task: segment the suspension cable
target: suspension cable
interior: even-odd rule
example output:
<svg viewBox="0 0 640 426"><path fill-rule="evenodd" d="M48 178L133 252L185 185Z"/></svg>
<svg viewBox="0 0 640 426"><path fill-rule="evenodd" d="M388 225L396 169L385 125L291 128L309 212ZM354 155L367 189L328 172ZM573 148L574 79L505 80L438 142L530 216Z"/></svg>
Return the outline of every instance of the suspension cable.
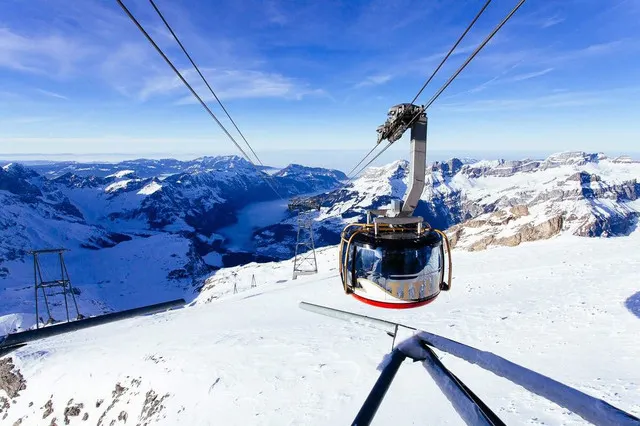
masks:
<svg viewBox="0 0 640 426"><path fill-rule="evenodd" d="M358 163L347 173L347 177L349 177L353 171L355 171L359 165L363 163L376 148L377 148L378 144L375 144L372 149L361 159L359 163Z"/></svg>
<svg viewBox="0 0 640 426"><path fill-rule="evenodd" d="M476 15L475 17L455 43L430 76L418 92L414 97L410 103L413 104L421 94L434 77L463 39L471 29L480 17L491 2L491 0L487 0L483 7L481 9Z"/></svg>
<svg viewBox="0 0 640 426"><path fill-rule="evenodd" d="M384 153L392 144L392 142L389 142L381 151L362 167L359 170L347 183L351 181L357 176L361 173L372 163Z"/></svg>
<svg viewBox="0 0 640 426"><path fill-rule="evenodd" d="M491 2L493 0L487 0L484 5L454 44L426 81L410 103L413 104L439 71L444 64L449 58L467 34L472 28ZM347 173L347 178L369 157L378 146L377 144ZM388 147L385 147L381 153L377 155L374 159L379 157L380 154L385 151ZM347 184L352 180L353 179L348 179ZM358 172L354 177L357 176Z"/></svg>
<svg viewBox="0 0 640 426"><path fill-rule="evenodd" d="M466 60L447 81L432 97L423 107L421 113L415 115L409 123L409 126L419 117L422 112L426 111L438 98L444 91L466 67L506 23L524 3L527 0L520 0L519 2L511 11L492 31L478 46ZM355 177L365 169L392 145L391 141L384 149L362 167L360 169L354 176ZM354 178L350 178L344 185L345 186Z"/></svg>
<svg viewBox="0 0 640 426"><path fill-rule="evenodd" d="M260 165L265 166L264 165L249 143L244 135L240 130L235 122L202 73L197 65L169 24L153 0L148 0L162 21L192 65L200 77L233 125L255 157L260 164Z"/></svg>
<svg viewBox="0 0 640 426"><path fill-rule="evenodd" d="M202 106L210 115L238 149L244 157L265 180L265 181L279 198L284 199L276 189L266 177L264 173L258 169L251 159L215 115L184 77L153 39L132 14L127 7L123 4L122 0L116 0L121 7L132 21L138 28L171 68Z"/></svg>
<svg viewBox="0 0 640 426"><path fill-rule="evenodd" d="M519 2L512 10L493 30L458 69L448 80L432 97L424 106L425 110L429 108L438 98L442 93L455 79L496 34L516 12L524 3L527 0L520 0Z"/></svg>

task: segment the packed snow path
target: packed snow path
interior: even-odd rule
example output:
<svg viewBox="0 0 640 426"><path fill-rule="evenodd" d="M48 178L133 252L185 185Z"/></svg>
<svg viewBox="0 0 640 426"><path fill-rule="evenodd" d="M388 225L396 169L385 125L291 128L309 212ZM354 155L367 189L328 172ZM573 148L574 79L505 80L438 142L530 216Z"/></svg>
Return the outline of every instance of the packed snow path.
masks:
<svg viewBox="0 0 640 426"><path fill-rule="evenodd" d="M235 424L304 425L350 424L379 374L376 368L390 348L391 339L380 331L299 310L298 302L303 300L412 325L502 356L608 402L636 416L640 415L640 370L636 364L640 356L640 319L628 300L638 293L637 277L640 273L640 231L626 237L603 239L566 237L473 253L454 252L455 276L452 292L444 293L430 306L406 312L371 308L343 295L336 273L335 248L324 249L319 255L320 274L290 281L291 263L252 265L233 269L241 293L232 295L233 282L230 278L205 291L194 307L84 330L31 344L1 359L3 363L10 358L24 377L26 388L7 400L9 405L0 416L2 425L22 419L22 424L49 424L54 417L60 425L66 416L71 424L133 424ZM585 424L581 418L498 377L454 357L443 354L442 361L482 398L507 424ZM459 417L419 364L406 363L400 370L373 424L461 424ZM248 288L254 273L259 287ZM0 386L0 410L5 391Z"/></svg>

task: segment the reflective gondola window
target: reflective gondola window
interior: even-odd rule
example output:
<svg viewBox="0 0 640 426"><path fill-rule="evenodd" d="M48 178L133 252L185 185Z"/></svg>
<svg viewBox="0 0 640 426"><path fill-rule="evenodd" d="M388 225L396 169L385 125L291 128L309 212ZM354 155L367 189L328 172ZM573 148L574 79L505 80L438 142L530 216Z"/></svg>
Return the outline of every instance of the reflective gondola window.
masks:
<svg viewBox="0 0 640 426"><path fill-rule="evenodd" d="M380 247L373 249L358 247L355 263L356 276L374 282L395 296L407 300L414 300L426 297L434 290L433 286L439 284L440 271L443 265L440 247L426 246L428 247L405 249L385 249ZM406 284L398 285L399 281Z"/></svg>

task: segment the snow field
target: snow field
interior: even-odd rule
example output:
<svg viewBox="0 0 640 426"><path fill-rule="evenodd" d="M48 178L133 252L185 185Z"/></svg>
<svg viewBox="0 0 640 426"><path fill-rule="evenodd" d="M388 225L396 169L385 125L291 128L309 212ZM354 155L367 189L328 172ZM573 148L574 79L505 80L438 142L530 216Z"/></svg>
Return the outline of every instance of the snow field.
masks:
<svg viewBox="0 0 640 426"><path fill-rule="evenodd" d="M376 368L390 348L391 339L378 330L310 313L297 307L301 300L408 324L495 353L608 402L637 416L640 412L640 371L637 367L640 351L636 336L640 334L640 314L632 312L624 303L638 292L637 277L640 270L640 231L623 238L589 239L570 236L471 253L454 251L454 281L451 293L442 293L432 305L409 311L391 311L368 307L343 294L336 272L335 246L318 251L319 274L291 280L291 262L249 265L220 270L192 306L180 310L101 326L41 341L15 351L12 356L28 383L9 410L8 425L22 417L24 424L40 424L44 404L51 398L54 412L45 420L63 418L68 401L81 402L92 423L101 416L105 425L125 413L134 424L149 415L149 390L161 401L148 419L167 425L190 424L326 425L350 424L379 374ZM508 424L585 424L580 418L506 381L454 357L443 354L442 361L472 389ZM378 413L374 424L462 424L460 420L420 364L405 362ZM258 288L250 288L251 276L255 274ZM71 424L84 424L79 416L70 419ZM117 382L127 390L115 393ZM234 277L240 293L233 294ZM99 399L106 401L96 408Z"/></svg>

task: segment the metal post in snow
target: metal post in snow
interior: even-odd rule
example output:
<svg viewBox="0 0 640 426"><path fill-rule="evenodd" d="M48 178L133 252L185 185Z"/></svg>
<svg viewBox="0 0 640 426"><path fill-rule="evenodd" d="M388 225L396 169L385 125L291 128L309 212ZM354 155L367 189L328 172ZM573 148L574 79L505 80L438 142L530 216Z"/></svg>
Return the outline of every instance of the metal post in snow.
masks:
<svg viewBox="0 0 640 426"><path fill-rule="evenodd" d="M68 283L66 279L65 281L64 267L63 262L62 251L58 252L60 264L61 279L60 283L62 284L65 307L67 319L67 322L71 321L70 320L68 305L67 296L67 285Z"/></svg>
<svg viewBox="0 0 640 426"><path fill-rule="evenodd" d="M37 294L38 286L37 276L36 263L36 258L37 254L35 252L33 253L34 259L34 264L33 262L34 270L34 286L35 294L34 292L35 298L35 305L36 325L37 330L39 327L40 319L39 321L38 300L38 292Z"/></svg>

